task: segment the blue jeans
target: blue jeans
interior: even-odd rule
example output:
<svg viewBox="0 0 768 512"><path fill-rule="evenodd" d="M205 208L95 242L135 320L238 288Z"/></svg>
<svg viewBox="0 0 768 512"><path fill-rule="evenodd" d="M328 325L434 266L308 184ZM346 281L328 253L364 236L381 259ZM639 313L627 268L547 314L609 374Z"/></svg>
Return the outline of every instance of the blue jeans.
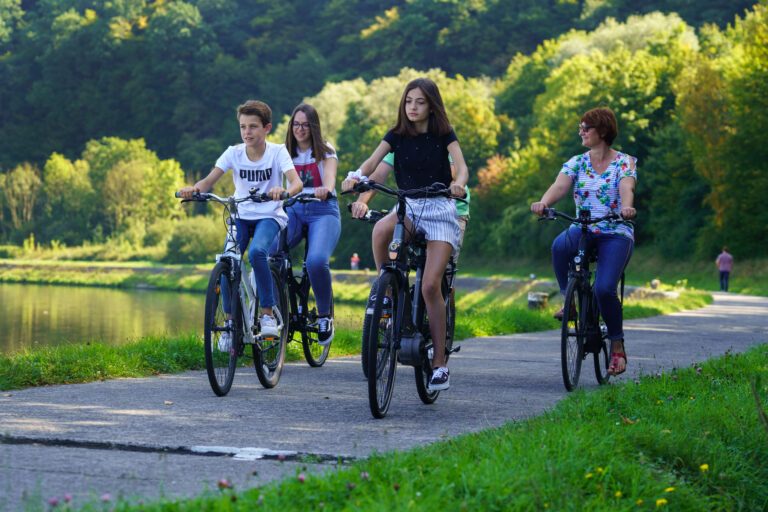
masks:
<svg viewBox="0 0 768 512"><path fill-rule="evenodd" d="M631 257L634 243L630 238L615 234L597 234L589 233L589 247L595 247L598 257L594 285L594 292L596 296L599 309L607 327L609 339L613 341L624 340L622 308L617 291L617 286L623 272ZM569 265L577 251L581 233L580 227L572 226L557 236L552 245L552 259L554 269L561 292L564 294L567 286Z"/></svg>
<svg viewBox="0 0 768 512"><path fill-rule="evenodd" d="M730 272L728 271L720 271L720 290L723 291L728 291L729 283L729 276Z"/></svg>
<svg viewBox="0 0 768 512"><path fill-rule="evenodd" d="M339 240L341 231L340 213L336 198L324 201L305 203L296 203L285 210L289 217L287 239L289 249L301 243L303 230L307 229L307 253L305 262L311 285L315 295L319 316L330 316L332 301L332 282L329 262L332 254Z"/></svg>
<svg viewBox="0 0 768 512"><path fill-rule="evenodd" d="M259 297L259 307L264 308L270 308L275 305L275 301L273 289L273 282L268 261L269 249L279 230L279 224L273 218L263 218L265 219L251 220L237 219L235 224L236 230L236 240L241 253L245 255L248 248L248 258L255 275L255 279ZM223 308L227 315L231 313L229 301L230 293L227 279L222 279L221 283L222 287ZM249 278L245 275L241 279ZM249 241L251 241L249 250L248 247ZM225 241L225 253L227 244Z"/></svg>

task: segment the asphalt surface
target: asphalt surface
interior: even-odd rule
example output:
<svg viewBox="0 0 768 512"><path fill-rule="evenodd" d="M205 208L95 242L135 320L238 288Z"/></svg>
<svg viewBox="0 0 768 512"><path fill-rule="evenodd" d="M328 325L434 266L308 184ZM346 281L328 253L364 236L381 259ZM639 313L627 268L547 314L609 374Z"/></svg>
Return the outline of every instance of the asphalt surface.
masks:
<svg viewBox="0 0 768 512"><path fill-rule="evenodd" d="M287 364L278 386L270 391L261 387L252 368L239 369L229 396L215 398L202 371L140 379L121 379L77 385L52 386L0 393L0 511L39 507L51 498L71 495L75 506L89 500L124 498L136 501L197 496L206 490L216 492L217 482L224 477L240 490L298 473L331 471L346 462L389 450L403 450L534 416L549 409L566 396L560 373L559 331L537 333L463 340L461 352L451 359L451 389L442 393L434 405L423 406L416 393L412 368L399 366L394 398L388 416L381 421L371 418L359 357L330 360L321 368L311 368L302 363ZM768 341L768 298L715 293L715 304L698 310L625 322L629 368L616 382L630 381L638 376L690 365L731 350L737 352ZM584 365L580 387L596 388L591 365Z"/></svg>

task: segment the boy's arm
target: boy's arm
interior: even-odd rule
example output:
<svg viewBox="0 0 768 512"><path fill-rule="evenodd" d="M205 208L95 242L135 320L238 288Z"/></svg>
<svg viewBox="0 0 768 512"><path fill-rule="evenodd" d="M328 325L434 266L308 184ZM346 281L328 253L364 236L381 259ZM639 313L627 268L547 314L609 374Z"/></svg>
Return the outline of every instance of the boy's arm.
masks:
<svg viewBox="0 0 768 512"><path fill-rule="evenodd" d="M186 186L179 190L179 194L186 199L190 199L194 193L207 192L211 190L215 184L225 173L225 171L215 166L208 175L194 184L193 186Z"/></svg>

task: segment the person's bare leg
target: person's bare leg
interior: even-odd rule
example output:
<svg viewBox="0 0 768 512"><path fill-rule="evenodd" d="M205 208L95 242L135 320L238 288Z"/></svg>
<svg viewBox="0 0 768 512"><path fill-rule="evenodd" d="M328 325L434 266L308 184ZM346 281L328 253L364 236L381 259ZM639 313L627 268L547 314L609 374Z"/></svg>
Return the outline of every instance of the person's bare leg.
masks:
<svg viewBox="0 0 768 512"><path fill-rule="evenodd" d="M433 343L433 368L446 366L445 342L446 330L445 300L442 295L441 284L443 275L453 249L450 243L440 241L429 241L427 247L427 257L422 282L422 291L429 319L429 325Z"/></svg>

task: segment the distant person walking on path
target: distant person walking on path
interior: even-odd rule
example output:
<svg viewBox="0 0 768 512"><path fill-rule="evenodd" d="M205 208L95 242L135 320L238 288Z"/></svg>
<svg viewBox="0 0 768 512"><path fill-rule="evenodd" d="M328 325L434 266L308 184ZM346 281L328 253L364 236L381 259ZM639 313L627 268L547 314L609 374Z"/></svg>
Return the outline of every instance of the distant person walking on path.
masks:
<svg viewBox="0 0 768 512"><path fill-rule="evenodd" d="M531 204L531 212L541 216L545 210L572 191L577 210L590 210L592 219L602 217L611 212L618 212L625 220L635 217L634 190L637 177L635 157L610 148L618 133L617 121L614 114L609 108L596 108L584 113L577 129L583 145L591 149L587 152L573 157L564 164L556 179L539 201ZM629 224L605 221L590 226L590 243L596 246L598 255L595 290L600 311L605 321L611 343L609 374L618 375L625 372L627 363L624 341L622 306L617 293L617 284L631 256L634 244L633 227ZM555 238L552 247L552 262L561 293L565 293L568 280L569 263L578 249L581 232L579 226L571 226ZM561 310L554 316L560 320L566 312Z"/></svg>
<svg viewBox="0 0 768 512"><path fill-rule="evenodd" d="M359 256L357 252L353 253L350 259L350 266L351 270L359 270L360 257Z"/></svg>
<svg viewBox="0 0 768 512"><path fill-rule="evenodd" d="M720 277L720 290L727 292L729 285L729 278L733 265L733 256L727 251L727 247L725 245L716 259L715 263L719 269Z"/></svg>

